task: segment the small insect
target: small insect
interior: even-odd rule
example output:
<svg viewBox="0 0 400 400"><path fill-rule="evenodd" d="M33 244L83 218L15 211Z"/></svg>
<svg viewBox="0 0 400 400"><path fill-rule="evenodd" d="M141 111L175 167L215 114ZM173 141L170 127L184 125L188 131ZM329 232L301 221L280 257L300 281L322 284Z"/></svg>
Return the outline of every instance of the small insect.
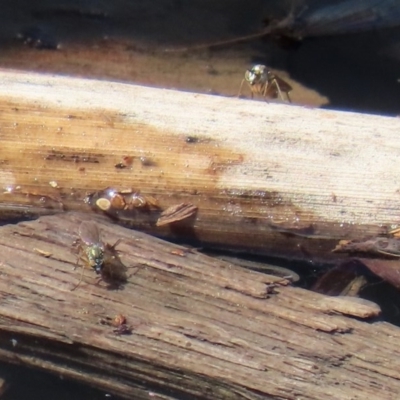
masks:
<svg viewBox="0 0 400 400"><path fill-rule="evenodd" d="M117 335L128 335L132 333L132 327L129 325L127 325L127 320L125 316L121 314L117 314L114 318L110 324L116 328L112 331Z"/></svg>
<svg viewBox="0 0 400 400"><path fill-rule="evenodd" d="M131 156L124 156L120 162L115 165L115 168L120 169L122 169L132 167L133 161L133 157Z"/></svg>
<svg viewBox="0 0 400 400"><path fill-rule="evenodd" d="M288 92L292 91L292 87L284 80L267 69L268 68L264 65L257 64L245 72L245 76L241 83L238 95L240 98L244 82L247 82L251 91L251 98L253 98L254 94L260 95L266 98L275 98L279 97L282 101L285 101L282 93L285 93L289 103L292 103Z"/></svg>
<svg viewBox="0 0 400 400"><path fill-rule="evenodd" d="M125 316L121 314L117 314L113 319L111 323L114 327L118 327L119 326L127 323L127 320Z"/></svg>
<svg viewBox="0 0 400 400"><path fill-rule="evenodd" d="M110 285L117 286L127 280L126 270L127 270L126 266L121 262L115 249L120 241L119 239L114 245L112 245L102 242L97 224L93 221L83 221L79 227L79 244L78 249L79 253L78 260L82 260L86 265L94 270L96 274L101 275L101 279ZM84 272L84 266L83 266L80 280L72 290L74 290L79 286L82 281Z"/></svg>
<svg viewBox="0 0 400 400"><path fill-rule="evenodd" d="M132 332L133 328L132 326L127 324L127 320L125 316L121 314L117 314L114 318L106 317L99 320L100 324L105 325L111 326L115 329L113 329L113 333L118 336L125 335L130 335Z"/></svg>

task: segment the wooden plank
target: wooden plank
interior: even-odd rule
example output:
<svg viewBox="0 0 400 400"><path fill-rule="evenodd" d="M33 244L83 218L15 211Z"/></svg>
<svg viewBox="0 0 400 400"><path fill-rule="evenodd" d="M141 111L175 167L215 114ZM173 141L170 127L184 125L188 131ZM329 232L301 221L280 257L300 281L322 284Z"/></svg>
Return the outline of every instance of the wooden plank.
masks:
<svg viewBox="0 0 400 400"><path fill-rule="evenodd" d="M132 213L125 222L136 228L168 237L188 238L218 246L251 250L277 256L327 258L339 239L353 239L368 235L383 234L399 222L399 184L397 171L399 119L316 109L149 88L119 83L2 70L0 74L1 143L0 204L3 217L87 209L83 201L88 193L110 187L118 189L132 188L156 199L160 208L152 213ZM180 225L155 226L160 211L179 203L189 203L198 207L197 216ZM132 167L122 169L115 167L125 157L133 157Z"/></svg>
<svg viewBox="0 0 400 400"><path fill-rule="evenodd" d="M146 399L150 396L173 399L188 397L199 399L263 399L268 398L301 399L351 399L357 397L383 400L395 398L400 389L398 341L400 337L400 329L384 322L361 322L362 318L373 318L379 314L379 307L372 303L345 297L328 297L302 289L289 286L287 281L238 267L125 228L116 226L100 218L96 219L104 241L110 243L122 238L118 248L122 262L133 272L140 263L140 268L119 291L107 290L104 283L96 284L94 271L87 271L82 284L75 291L71 291L80 276L80 270L73 269L77 257L71 250L81 221L94 218L86 214L66 213L0 228L0 261L2 278L0 282L0 359L36 367L90 384L124 398ZM132 328L131 335L116 335L113 327L103 323L117 314L123 314Z"/></svg>

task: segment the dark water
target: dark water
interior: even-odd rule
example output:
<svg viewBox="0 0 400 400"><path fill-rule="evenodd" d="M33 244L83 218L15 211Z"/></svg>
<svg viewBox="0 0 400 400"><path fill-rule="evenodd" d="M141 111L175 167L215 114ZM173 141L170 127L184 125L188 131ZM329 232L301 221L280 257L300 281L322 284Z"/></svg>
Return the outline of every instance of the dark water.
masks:
<svg viewBox="0 0 400 400"><path fill-rule="evenodd" d="M28 368L4 363L0 363L0 375L6 382L8 387L1 398L3 400L32 400L36 399L45 400L89 400L104 400L108 399L117 400L121 398L109 394L103 391L97 390L81 384L71 381L43 372Z"/></svg>

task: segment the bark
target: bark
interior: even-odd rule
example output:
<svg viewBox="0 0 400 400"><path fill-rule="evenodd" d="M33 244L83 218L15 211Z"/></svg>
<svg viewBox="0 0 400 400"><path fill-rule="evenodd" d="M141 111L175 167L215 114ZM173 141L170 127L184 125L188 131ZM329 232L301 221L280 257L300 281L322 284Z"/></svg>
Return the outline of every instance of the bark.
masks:
<svg viewBox="0 0 400 400"><path fill-rule="evenodd" d="M36 367L90 384L124 398L207 399L338 399L365 398L382 400L395 398L400 391L399 350L400 329L387 323L370 321L379 314L379 307L370 302L344 297L329 297L291 286L287 280L243 269L234 265L111 223L100 216L94 217L88 214L64 213L0 228L0 261L2 278L0 282L0 359ZM78 228L83 220L94 220L100 229L102 242L112 244L120 240L116 247L121 261L128 269L128 282L118 290L108 290L104 282L97 283L95 271L86 270L81 285L72 292L81 274L81 269L74 269L77 257L73 244L78 237ZM124 315L128 329L122 333L111 324L115 315Z"/></svg>

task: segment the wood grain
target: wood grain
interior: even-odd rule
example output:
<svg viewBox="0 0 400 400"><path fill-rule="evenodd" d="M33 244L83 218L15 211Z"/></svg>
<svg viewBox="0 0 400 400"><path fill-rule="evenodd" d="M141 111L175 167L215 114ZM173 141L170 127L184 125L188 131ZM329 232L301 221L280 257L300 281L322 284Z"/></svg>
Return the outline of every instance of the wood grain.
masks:
<svg viewBox="0 0 400 400"><path fill-rule="evenodd" d="M82 285L71 291L80 275L80 270L73 270L77 255L70 251L81 221L94 218L86 214L64 213L0 228L0 262L2 278L0 282L0 359L41 368L66 377L82 381L124 398L146 399L150 397L172 399L190 397L196 399L263 399L268 398L299 399L349 399L357 397L383 400L395 398L400 389L399 358L398 342L400 338L400 329L383 322L362 322L362 318L375 318L379 313L379 307L372 303L344 297L332 298L290 286L287 281L238 267L168 243L142 233L117 226L99 217L95 218L105 242L113 243L117 239L123 239L117 247L122 261L132 273L124 287L116 291L107 290L104 283L97 284L94 271L86 271ZM101 323L101 319L110 318L122 313L132 327L132 335L117 336L112 328Z"/></svg>
<svg viewBox="0 0 400 400"><path fill-rule="evenodd" d="M400 152L397 138L400 127L400 119L332 111L150 88L118 83L2 70L0 74L1 169L0 174L0 207L3 218L61 212L65 210L89 210L83 202L86 194L109 187L120 189L132 188L156 199L161 211L181 203L193 204L198 210L196 217L180 225L155 226L159 213L124 216L122 222L139 229L166 237L183 239L215 246L249 250L280 257L328 259L340 255L330 253L340 239L352 239L384 233L399 223L399 186L397 163ZM133 163L127 168L115 168L126 157L133 157Z"/></svg>

